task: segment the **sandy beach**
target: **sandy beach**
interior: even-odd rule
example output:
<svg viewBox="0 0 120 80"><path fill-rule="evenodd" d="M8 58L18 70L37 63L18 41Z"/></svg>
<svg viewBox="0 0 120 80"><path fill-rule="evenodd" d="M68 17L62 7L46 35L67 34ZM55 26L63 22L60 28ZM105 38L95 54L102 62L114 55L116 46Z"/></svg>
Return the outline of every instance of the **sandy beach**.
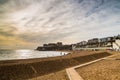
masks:
<svg viewBox="0 0 120 80"><path fill-rule="evenodd" d="M81 76L84 80L120 80L120 62L119 58L120 60L120 55L110 58L100 61L97 62L83 67L76 69L77 71Z"/></svg>
<svg viewBox="0 0 120 80"><path fill-rule="evenodd" d="M80 64L97 59L103 57L105 57L111 55L111 53L104 51L70 51L70 54L62 56L50 58L30 59L15 60L5 61L0 61L0 80L68 80L65 70L66 68L74 66Z"/></svg>

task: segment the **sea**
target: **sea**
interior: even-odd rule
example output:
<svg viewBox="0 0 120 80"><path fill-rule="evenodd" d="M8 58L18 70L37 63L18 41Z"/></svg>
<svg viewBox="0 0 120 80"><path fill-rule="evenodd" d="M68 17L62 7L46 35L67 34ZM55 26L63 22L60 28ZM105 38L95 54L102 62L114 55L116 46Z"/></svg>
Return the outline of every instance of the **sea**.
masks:
<svg viewBox="0 0 120 80"><path fill-rule="evenodd" d="M46 58L51 57L62 56L68 54L68 52L52 51L44 51L30 50L27 49L13 50L1 49L0 52L0 61L5 60L11 60L24 59L28 59L41 58Z"/></svg>

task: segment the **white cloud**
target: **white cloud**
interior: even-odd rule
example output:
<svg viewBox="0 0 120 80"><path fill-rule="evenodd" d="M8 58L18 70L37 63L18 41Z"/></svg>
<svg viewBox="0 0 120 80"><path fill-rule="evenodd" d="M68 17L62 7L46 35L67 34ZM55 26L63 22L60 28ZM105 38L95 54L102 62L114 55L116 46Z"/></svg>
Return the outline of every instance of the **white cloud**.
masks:
<svg viewBox="0 0 120 80"><path fill-rule="evenodd" d="M42 43L49 41L58 41L58 40L66 42L75 42L87 39L94 37L100 37L104 36L115 35L119 34L120 27L118 26L119 24L120 14L119 16L120 10L119 6L120 4L120 3L115 0L28 0L12 0L2 6L4 7L6 6L7 8L5 9L7 13L8 18L7 16L9 22L19 30L18 33L23 36L21 38L24 36L24 39L27 38L31 41L35 40L37 41L41 40L41 44ZM10 12L9 8L13 10ZM26 34L28 35L24 35L22 34ZM30 35L32 34L33 36ZM34 38L36 39L31 39Z"/></svg>

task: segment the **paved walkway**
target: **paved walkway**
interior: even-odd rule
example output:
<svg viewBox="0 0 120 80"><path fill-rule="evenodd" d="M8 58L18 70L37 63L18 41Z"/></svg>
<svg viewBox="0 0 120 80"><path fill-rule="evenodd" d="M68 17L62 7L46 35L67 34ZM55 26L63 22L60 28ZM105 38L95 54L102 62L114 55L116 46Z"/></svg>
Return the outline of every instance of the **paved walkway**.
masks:
<svg viewBox="0 0 120 80"><path fill-rule="evenodd" d="M98 59L90 62L79 65L69 68L66 69L66 70L69 80L84 80L77 72L75 69L88 65L102 60L107 59L108 59L115 56L120 55L120 53L113 55L103 58Z"/></svg>
<svg viewBox="0 0 120 80"><path fill-rule="evenodd" d="M70 68L66 69L67 74L70 80L83 80L83 78L76 72L74 68Z"/></svg>

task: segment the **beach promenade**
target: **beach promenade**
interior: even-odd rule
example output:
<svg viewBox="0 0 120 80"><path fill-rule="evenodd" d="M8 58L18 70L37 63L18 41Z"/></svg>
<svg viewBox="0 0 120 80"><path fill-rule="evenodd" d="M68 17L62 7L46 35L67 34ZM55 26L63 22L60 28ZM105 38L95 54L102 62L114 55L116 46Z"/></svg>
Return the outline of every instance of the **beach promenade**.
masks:
<svg viewBox="0 0 120 80"><path fill-rule="evenodd" d="M0 76L3 76L1 77L0 78L0 80L69 80L69 79L65 70L67 68L68 68L91 61L105 57L112 55L111 53L104 51L71 51L71 53L70 54L59 57L50 58L34 59L21 60L7 61L1 61L0 64Z"/></svg>
<svg viewBox="0 0 120 80"><path fill-rule="evenodd" d="M76 70L77 69L78 69L85 66L95 63L96 63L103 60L109 60L107 59L113 60L111 59L115 60L116 58L114 57L119 56L120 56L120 53L117 53L119 54L115 54L107 57L102 58L92 61L82 64L76 66L70 67L72 68L67 68L66 71L69 78L69 80L84 80Z"/></svg>

